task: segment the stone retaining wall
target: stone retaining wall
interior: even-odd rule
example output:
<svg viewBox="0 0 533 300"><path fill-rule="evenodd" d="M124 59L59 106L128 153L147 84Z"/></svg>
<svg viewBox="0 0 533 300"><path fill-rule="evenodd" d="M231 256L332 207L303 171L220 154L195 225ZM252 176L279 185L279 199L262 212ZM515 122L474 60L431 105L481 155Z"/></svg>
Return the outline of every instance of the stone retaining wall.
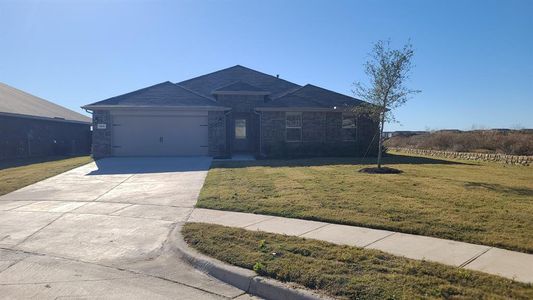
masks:
<svg viewBox="0 0 533 300"><path fill-rule="evenodd" d="M391 150L409 154L421 155L439 157L457 159L465 160L486 161L491 161L514 165L521 165L528 166L533 163L533 156L522 156L488 153L455 152L449 151L430 150L418 149L406 148L392 147L387 148Z"/></svg>

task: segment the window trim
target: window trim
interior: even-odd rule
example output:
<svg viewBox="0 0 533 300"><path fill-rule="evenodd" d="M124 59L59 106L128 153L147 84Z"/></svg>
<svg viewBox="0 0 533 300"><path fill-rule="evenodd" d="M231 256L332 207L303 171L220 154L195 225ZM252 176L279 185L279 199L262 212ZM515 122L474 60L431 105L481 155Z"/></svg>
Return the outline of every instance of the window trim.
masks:
<svg viewBox="0 0 533 300"><path fill-rule="evenodd" d="M244 118L237 118L239 119L235 119L234 124L234 135L235 139L239 140L243 140L247 139L247 120ZM238 136L237 133L237 121L244 121L244 136Z"/></svg>
<svg viewBox="0 0 533 300"><path fill-rule="evenodd" d="M358 117L354 114L343 113L342 115L341 124L341 130L343 131L342 135L343 137L343 141L348 142L355 142L357 141L357 137L358 129L357 131L358 125ZM344 119L347 118L353 118L353 128L352 126L348 127L344 125ZM354 130L354 134L353 135L349 134L345 134L345 131L352 131L350 130ZM352 136L352 138L346 138L347 135Z"/></svg>
<svg viewBox="0 0 533 300"><path fill-rule="evenodd" d="M285 112L285 141L288 142L302 142L302 133L303 121L302 112ZM299 116L300 120L300 125L298 126L288 126L287 119L289 115L295 116ZM288 129L299 129L300 134L298 140L291 139L291 140L288 139L287 130Z"/></svg>
<svg viewBox="0 0 533 300"><path fill-rule="evenodd" d="M356 129L357 127L357 116L353 114L343 113L342 116L341 125L343 129ZM345 127L344 123L344 119L346 118L353 118L354 124L353 122L353 127Z"/></svg>

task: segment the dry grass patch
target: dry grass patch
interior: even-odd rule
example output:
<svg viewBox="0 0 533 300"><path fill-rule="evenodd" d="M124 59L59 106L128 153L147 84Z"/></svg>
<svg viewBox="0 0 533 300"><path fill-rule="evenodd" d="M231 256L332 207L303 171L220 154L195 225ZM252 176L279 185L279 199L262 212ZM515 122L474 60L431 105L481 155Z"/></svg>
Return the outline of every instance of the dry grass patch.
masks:
<svg viewBox="0 0 533 300"><path fill-rule="evenodd" d="M283 281L296 283L332 296L344 299L521 299L531 299L533 295L533 287L495 276L467 270L450 267L435 263L412 260L391 255L378 251L338 245L295 237L259 232L208 224L191 223L184 225L183 232L186 241L201 252L231 264L254 270L261 275Z"/></svg>
<svg viewBox="0 0 533 300"><path fill-rule="evenodd" d="M362 168L373 166L371 159L325 159L281 160L215 163L209 172L198 202L198 207L266 214L377 228L463 241L494 246L531 253L533 252L533 167L511 166L488 163L464 163L435 159L397 155L385 158L385 163L392 167L403 170L403 174L366 174L358 172Z"/></svg>

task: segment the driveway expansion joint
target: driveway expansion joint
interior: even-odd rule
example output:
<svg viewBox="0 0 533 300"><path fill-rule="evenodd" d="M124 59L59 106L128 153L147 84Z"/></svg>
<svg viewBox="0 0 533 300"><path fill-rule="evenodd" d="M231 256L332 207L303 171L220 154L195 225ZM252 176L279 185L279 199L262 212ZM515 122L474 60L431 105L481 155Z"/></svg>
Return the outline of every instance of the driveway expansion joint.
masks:
<svg viewBox="0 0 533 300"><path fill-rule="evenodd" d="M130 176L120 182L116 185L114 186L110 189L106 191L102 194L100 195L96 198L91 201L94 202L95 202L102 197L116 188L129 179L135 175L130 175Z"/></svg>
<svg viewBox="0 0 533 300"><path fill-rule="evenodd" d="M19 206L14 207L6 210L7 211L13 211L19 208L33 204L35 202L30 202L32 203L28 203L22 204ZM7 199L6 201L8 201Z"/></svg>
<svg viewBox="0 0 533 300"><path fill-rule="evenodd" d="M38 229L38 230L27 236L19 242L13 246L13 248L17 248L24 243L43 230L68 213L69 212L63 212L65 213L61 213L57 218L55 218L42 227Z"/></svg>
<svg viewBox="0 0 533 300"><path fill-rule="evenodd" d="M471 258L467 260L458 267L462 268L466 267L466 266L474 261L489 251L495 247L490 247L486 249L477 254Z"/></svg>
<svg viewBox="0 0 533 300"><path fill-rule="evenodd" d="M301 237L304 235L315 231L330 225L333 225L331 224L327 223L318 227L305 232L296 236Z"/></svg>
<svg viewBox="0 0 533 300"><path fill-rule="evenodd" d="M277 217L275 216L274 216L255 222L252 223L242 227L243 229L247 229L249 227L260 224L260 223L268 221L273 219Z"/></svg>
<svg viewBox="0 0 533 300"><path fill-rule="evenodd" d="M393 235L397 234L397 232L393 232L385 236L371 242L367 244L360 248L366 248L373 244L374 244L387 238Z"/></svg>
<svg viewBox="0 0 533 300"><path fill-rule="evenodd" d="M110 212L107 214L105 215L113 215L127 208L134 206L136 204L131 204L127 205L111 212Z"/></svg>

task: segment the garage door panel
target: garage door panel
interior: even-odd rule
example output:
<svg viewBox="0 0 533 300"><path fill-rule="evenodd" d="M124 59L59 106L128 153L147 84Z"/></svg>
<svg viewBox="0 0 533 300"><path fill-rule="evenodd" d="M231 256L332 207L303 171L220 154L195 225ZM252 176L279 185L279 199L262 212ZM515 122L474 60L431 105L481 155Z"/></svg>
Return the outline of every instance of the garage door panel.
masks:
<svg viewBox="0 0 533 300"><path fill-rule="evenodd" d="M207 146L208 138L207 116L136 116L118 115L113 117L113 147L115 156L174 156L181 155L185 156L200 155L207 155L208 150Z"/></svg>

